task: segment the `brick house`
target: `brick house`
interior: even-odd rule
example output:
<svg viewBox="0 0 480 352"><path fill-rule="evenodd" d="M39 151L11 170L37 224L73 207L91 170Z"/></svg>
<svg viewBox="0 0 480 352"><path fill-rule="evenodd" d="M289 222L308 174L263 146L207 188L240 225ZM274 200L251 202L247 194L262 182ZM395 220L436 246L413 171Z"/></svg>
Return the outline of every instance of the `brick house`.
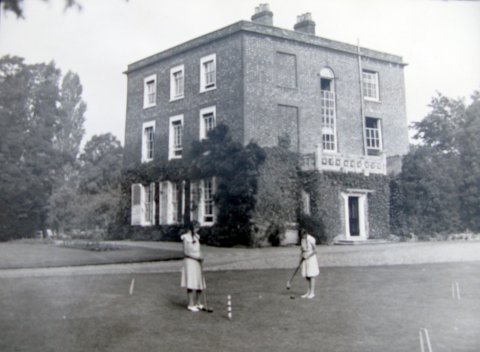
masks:
<svg viewBox="0 0 480 352"><path fill-rule="evenodd" d="M322 216L325 228L333 238L348 240L362 240L388 235L388 174L397 171L400 157L408 151L408 141L403 72L404 64L401 57L316 36L315 23L309 13L299 16L293 30L273 27L273 14L265 3L256 8L251 22L241 21L130 64L127 70L127 107L125 131L125 169L134 168L141 163L164 164L172 160L179 160L188 155L191 141L206 138L208 131L220 123L228 125L234 139L244 144L253 141L264 148L278 145L279 137L289 135L291 149L300 155L304 179L302 193L304 211L312 216ZM187 191L184 183L167 181L160 176L148 185L137 183L131 185L131 225L147 226L179 223L194 196L199 205L196 214L189 214L206 227L215 223L215 205L213 201L215 178L192 181Z"/></svg>

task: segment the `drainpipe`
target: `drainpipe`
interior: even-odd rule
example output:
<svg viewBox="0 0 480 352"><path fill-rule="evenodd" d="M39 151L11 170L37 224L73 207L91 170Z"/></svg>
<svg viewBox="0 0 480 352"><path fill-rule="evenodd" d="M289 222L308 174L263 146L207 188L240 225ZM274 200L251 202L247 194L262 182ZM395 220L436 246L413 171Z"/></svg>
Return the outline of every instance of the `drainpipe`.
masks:
<svg viewBox="0 0 480 352"><path fill-rule="evenodd" d="M366 138L366 128L365 115L364 111L365 109L364 104L363 83L363 79L361 53L360 48L359 39L357 39L357 51L358 65L359 75L360 97L360 107L361 111L362 127L363 147L363 151L365 156L368 155L367 153Z"/></svg>

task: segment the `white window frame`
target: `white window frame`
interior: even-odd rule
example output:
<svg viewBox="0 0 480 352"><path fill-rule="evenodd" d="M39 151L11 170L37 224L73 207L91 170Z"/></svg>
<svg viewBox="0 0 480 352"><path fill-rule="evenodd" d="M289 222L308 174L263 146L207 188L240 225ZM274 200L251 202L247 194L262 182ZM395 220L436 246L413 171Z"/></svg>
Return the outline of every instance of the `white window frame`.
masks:
<svg viewBox="0 0 480 352"><path fill-rule="evenodd" d="M142 130L141 151L141 162L147 162L152 161L154 157L155 141L155 120L152 121L144 122L142 126ZM150 128L152 129L152 136L153 140L150 142L152 143L151 148L151 155L149 155L149 145L146 143L149 143L149 140L147 140L147 129L151 129Z"/></svg>
<svg viewBox="0 0 480 352"><path fill-rule="evenodd" d="M320 70L320 80L327 79L331 81L330 90L321 90L321 80L320 82L321 104L322 141L322 151L328 153L337 153L336 120L336 103L334 75L333 71L329 68L325 67Z"/></svg>
<svg viewBox="0 0 480 352"><path fill-rule="evenodd" d="M211 180L212 189L211 190L212 204L211 213L206 214L206 205L205 201L206 197L205 190L206 190L205 185L206 180L204 179L197 181L191 183L190 193L191 195L190 215L192 220L196 220L203 226L211 226L215 223L217 215L217 209L213 199L217 188L216 183L216 178L212 177L207 180Z"/></svg>
<svg viewBox="0 0 480 352"><path fill-rule="evenodd" d="M375 101L379 101L379 81L378 72L370 70L364 69L362 72L362 88L365 101L366 100Z"/></svg>
<svg viewBox="0 0 480 352"><path fill-rule="evenodd" d="M178 159L182 158L183 152L183 115L179 115L170 117L169 122L169 160L174 159ZM180 141L180 147L176 144L178 137L176 134L176 126L180 121L181 130Z"/></svg>
<svg viewBox="0 0 480 352"><path fill-rule="evenodd" d="M382 122L380 118L378 118L367 116L365 119L365 140L367 151L370 150L383 151L382 134ZM377 128L367 127L367 119L375 120L377 124Z"/></svg>
<svg viewBox="0 0 480 352"><path fill-rule="evenodd" d="M202 217L201 221L203 225L213 225L215 218L215 205L214 201L215 189L215 178L210 178L201 180L201 200L202 212L201 210ZM210 186L209 193L209 198L207 199L207 189L206 185L208 181ZM207 212L207 201L208 199L208 208L210 208L210 212Z"/></svg>
<svg viewBox="0 0 480 352"><path fill-rule="evenodd" d="M177 183L169 181L161 181L160 184L159 211L159 224L167 225L176 224L182 223L182 221L185 209L185 196L184 192L185 182ZM178 192L181 192L180 198ZM180 208L178 202L180 201ZM180 209L180 213L177 211Z"/></svg>
<svg viewBox="0 0 480 352"><path fill-rule="evenodd" d="M185 74L184 65L181 65L171 68L170 73L170 101L173 101L178 100L184 98L185 78ZM180 82L177 82L175 76L177 73L181 73L181 78ZM180 89L178 89L180 84Z"/></svg>
<svg viewBox="0 0 480 352"><path fill-rule="evenodd" d="M200 140L206 139L208 136L208 132L212 129L216 127L216 106L212 106L210 107L204 108L200 110L200 116L199 127L200 125L199 136ZM207 130L207 126L205 116L212 114L213 114L213 126L212 128Z"/></svg>
<svg viewBox="0 0 480 352"><path fill-rule="evenodd" d="M156 74L154 74L144 78L144 95L143 108L149 108L155 106L156 106L157 84L157 79ZM150 87L152 88L150 91Z"/></svg>
<svg viewBox="0 0 480 352"><path fill-rule="evenodd" d="M216 54L211 54L200 59L200 92L204 92L216 89L217 85L217 79L216 81L217 71L216 58ZM213 62L213 77L212 82L207 82L207 78L206 65L209 62Z"/></svg>

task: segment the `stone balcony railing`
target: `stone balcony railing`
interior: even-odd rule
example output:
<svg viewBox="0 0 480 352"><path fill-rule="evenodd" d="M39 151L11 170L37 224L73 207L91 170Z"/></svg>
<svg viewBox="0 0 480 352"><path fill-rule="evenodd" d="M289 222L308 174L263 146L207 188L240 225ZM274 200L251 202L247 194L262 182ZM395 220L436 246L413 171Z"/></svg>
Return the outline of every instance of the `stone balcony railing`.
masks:
<svg viewBox="0 0 480 352"><path fill-rule="evenodd" d="M304 171L312 170L325 171L331 171L347 173L361 173L366 175L371 174L378 174L387 175L387 163L385 154L376 156L353 155L334 153L326 153L322 152L320 146L316 152L302 155L300 168Z"/></svg>

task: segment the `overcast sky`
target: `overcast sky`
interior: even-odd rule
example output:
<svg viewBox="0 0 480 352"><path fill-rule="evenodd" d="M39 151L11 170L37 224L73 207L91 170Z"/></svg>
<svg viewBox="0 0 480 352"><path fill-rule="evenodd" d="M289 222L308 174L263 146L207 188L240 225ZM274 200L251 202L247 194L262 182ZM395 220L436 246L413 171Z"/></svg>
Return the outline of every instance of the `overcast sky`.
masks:
<svg viewBox="0 0 480 352"><path fill-rule="evenodd" d="M54 61L64 74L69 70L79 74L84 89L83 98L88 106L86 114L86 138L102 133L111 132L123 142L126 104L126 78L124 74L128 64L171 47L241 20L250 20L255 8L261 1L255 0L126 0L78 0L83 6L82 12L72 8L63 12L64 0L51 0L47 3L36 0L25 0L25 20L18 19L12 14L2 14L0 25L0 56L7 54L24 57L27 63L34 63ZM274 26L293 30L297 15L310 11L316 24L316 32L318 36L353 44L359 40L361 46L402 56L408 65L405 69L408 122L421 120L426 114L431 97L438 91L450 97L469 97L472 92L480 89L480 1L338 0L269 0L274 17Z"/></svg>

